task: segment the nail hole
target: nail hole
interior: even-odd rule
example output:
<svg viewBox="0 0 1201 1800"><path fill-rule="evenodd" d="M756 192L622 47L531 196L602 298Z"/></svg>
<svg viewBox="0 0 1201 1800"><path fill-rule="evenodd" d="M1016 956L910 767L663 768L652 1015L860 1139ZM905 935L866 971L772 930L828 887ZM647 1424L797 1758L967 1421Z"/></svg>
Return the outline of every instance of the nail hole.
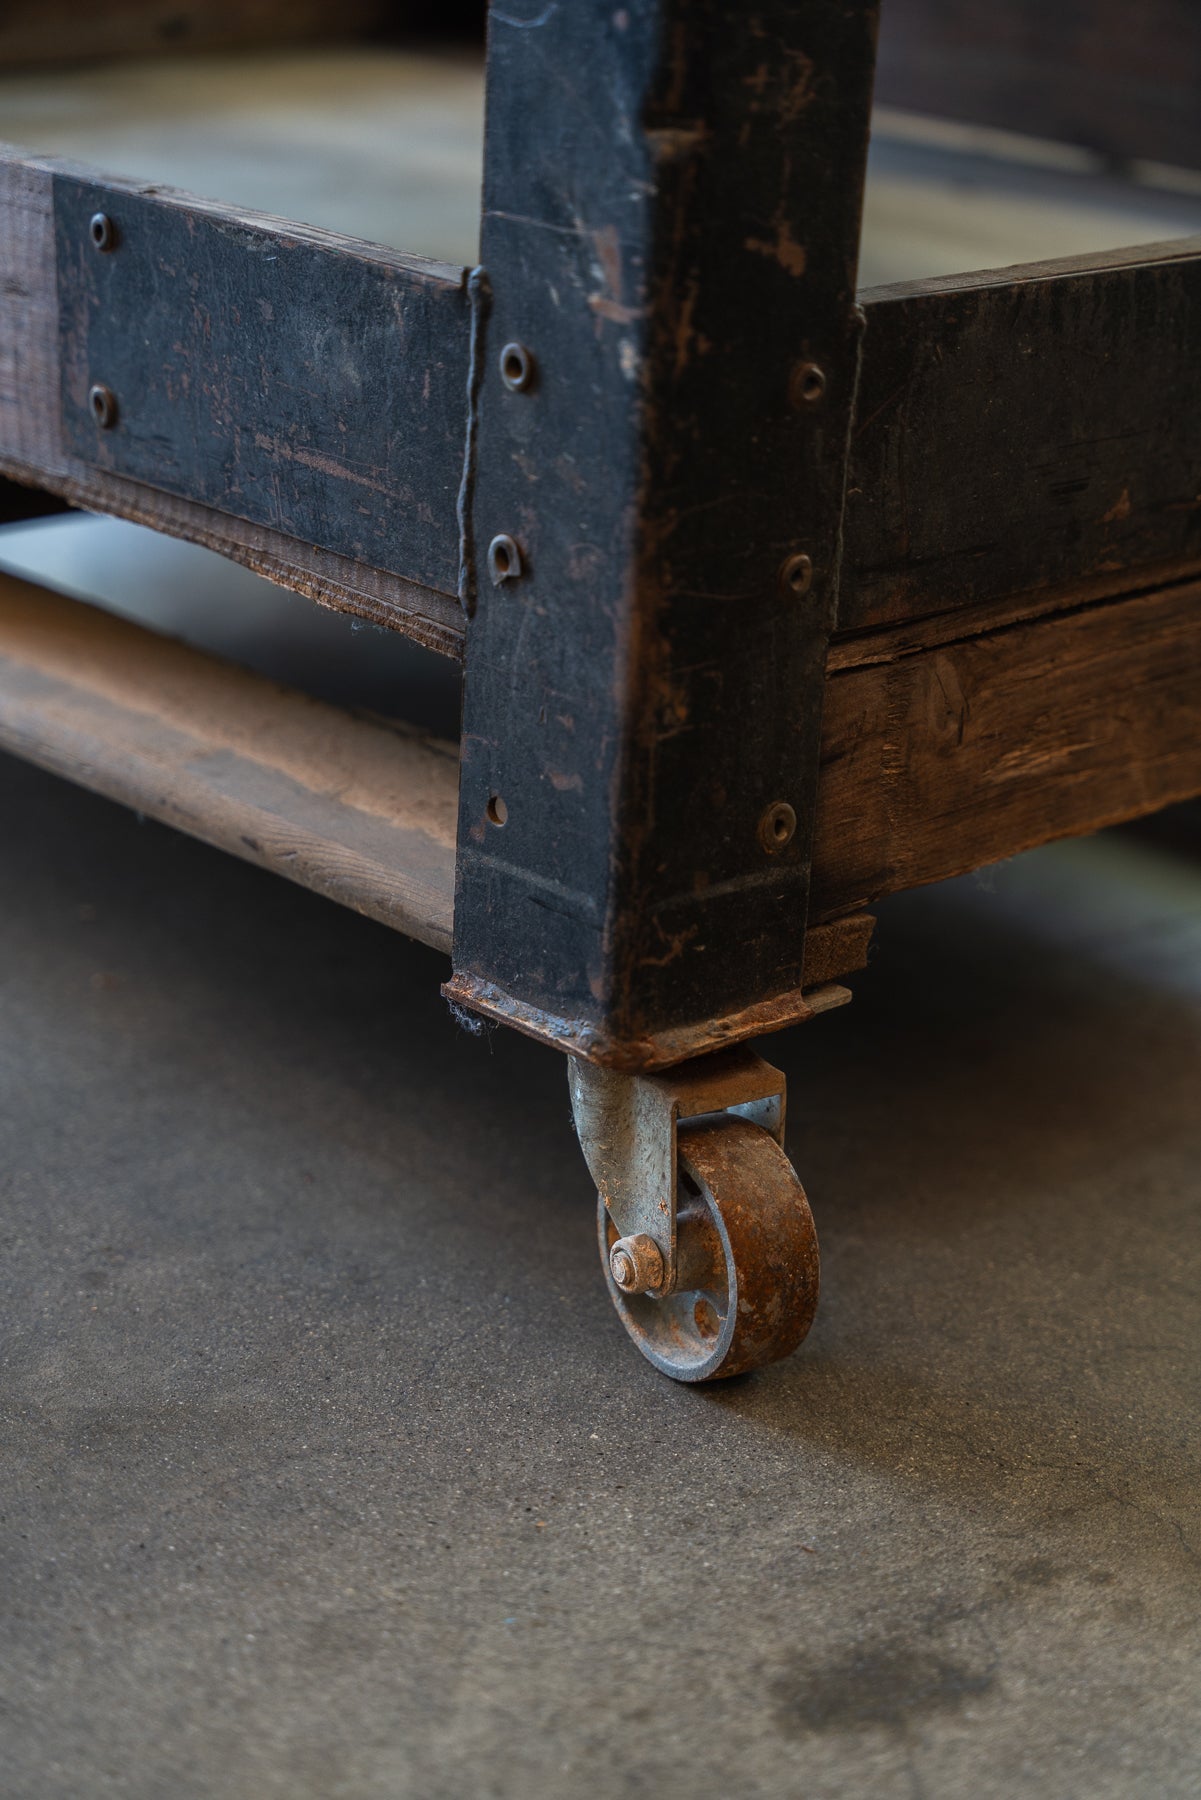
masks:
<svg viewBox="0 0 1201 1800"><path fill-rule="evenodd" d="M506 824L508 817L508 808L503 798L498 794L492 794L489 799L486 806L486 813L491 823L502 828Z"/></svg>
<svg viewBox="0 0 1201 1800"><path fill-rule="evenodd" d="M764 849L773 853L783 848L790 842L796 831L798 817L789 803L778 802L767 808L760 820L758 830L759 841Z"/></svg>
<svg viewBox="0 0 1201 1800"><path fill-rule="evenodd" d="M500 357L500 368L503 382L512 391L523 391L532 384L535 366L533 356L523 344L511 342L502 349Z"/></svg>

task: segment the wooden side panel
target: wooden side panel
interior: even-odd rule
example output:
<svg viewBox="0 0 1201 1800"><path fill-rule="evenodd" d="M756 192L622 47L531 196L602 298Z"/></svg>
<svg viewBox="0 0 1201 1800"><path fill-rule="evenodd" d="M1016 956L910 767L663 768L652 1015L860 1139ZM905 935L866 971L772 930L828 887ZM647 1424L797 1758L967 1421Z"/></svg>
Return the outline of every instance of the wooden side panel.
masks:
<svg viewBox="0 0 1201 1800"><path fill-rule="evenodd" d="M1118 158L1142 157L1193 168L1201 167L1201 11L1192 0L1140 0L1136 9L1121 0L1001 0L986 6L978 0L888 0L882 15L877 94L887 104L1088 147Z"/></svg>
<svg viewBox="0 0 1201 1800"><path fill-rule="evenodd" d="M1201 238L1126 251L868 291L862 295L867 321L847 502L840 630L853 631L1030 596L1072 587L1098 593L1126 590L1201 568Z"/></svg>
<svg viewBox="0 0 1201 1800"><path fill-rule="evenodd" d="M812 901L817 918L852 911L884 895L969 870L1062 836L1086 833L1201 793L1201 583L1184 583L1161 591L1093 606L833 672L827 682Z"/></svg>
<svg viewBox="0 0 1201 1800"><path fill-rule="evenodd" d="M11 148L0 150L0 253L4 261L0 292L0 473L94 511L114 513L219 551L323 603L358 612L450 655L460 654L463 627L456 598L410 576L386 570L287 534L94 466L71 452L62 425L62 378L55 250L53 183L58 172L72 180L90 174L63 164L27 159ZM465 392L468 329L461 270L415 263L419 278L444 295L447 309L445 355L459 363L444 393ZM268 235L275 225L289 240L340 248L353 255L371 247L180 197L180 205L208 218L226 219L234 232L249 226ZM436 525L446 543L441 562L449 572L457 547L457 527L452 505ZM460 413L444 418L444 431L461 436L466 400ZM139 184L108 184L113 192L142 193ZM181 309L186 300L186 267L181 273ZM404 268L410 260L376 251Z"/></svg>
<svg viewBox="0 0 1201 1800"><path fill-rule="evenodd" d="M459 557L456 506L462 476L469 321L462 272L272 219L241 217L192 198L54 175L63 436L68 456L108 474L124 476L449 594L457 590ZM99 423L88 405L94 382L111 394L113 417ZM103 218L110 247L98 250L89 225Z"/></svg>

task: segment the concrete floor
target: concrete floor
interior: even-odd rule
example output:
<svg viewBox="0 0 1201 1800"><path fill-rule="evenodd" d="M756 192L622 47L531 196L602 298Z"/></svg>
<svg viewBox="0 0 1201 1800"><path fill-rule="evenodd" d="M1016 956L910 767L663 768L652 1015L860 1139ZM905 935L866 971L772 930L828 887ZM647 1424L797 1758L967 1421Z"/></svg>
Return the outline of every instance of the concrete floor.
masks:
<svg viewBox="0 0 1201 1800"><path fill-rule="evenodd" d="M812 1338L787 1365L705 1392L665 1383L626 1344L596 1268L591 1197L570 1130L561 1060L514 1035L465 1036L439 1000L440 959L304 893L16 763L0 759L0 1163L3 1355L0 1790L8 1800L372 1800L711 1795L743 1800L1185 1796L1201 1794L1201 1483L1198 1478L1201 861L1116 837L1062 847L882 908L881 951L850 1009L772 1042L791 1079L792 1144L824 1235L825 1300Z"/></svg>

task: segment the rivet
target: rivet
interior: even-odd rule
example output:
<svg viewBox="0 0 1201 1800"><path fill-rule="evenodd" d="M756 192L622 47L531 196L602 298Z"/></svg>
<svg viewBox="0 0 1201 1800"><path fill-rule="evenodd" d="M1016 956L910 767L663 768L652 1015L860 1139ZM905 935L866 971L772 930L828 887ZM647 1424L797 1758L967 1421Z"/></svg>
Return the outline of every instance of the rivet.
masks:
<svg viewBox="0 0 1201 1800"><path fill-rule="evenodd" d="M779 571L779 584L785 592L799 598L806 594L812 585L813 575L813 564L810 556L804 553L796 553L785 560Z"/></svg>
<svg viewBox="0 0 1201 1800"><path fill-rule="evenodd" d="M792 806L785 802L777 802L766 808L759 822L757 834L761 845L766 851L773 854L783 849L794 836L797 826L797 816Z"/></svg>
<svg viewBox="0 0 1201 1800"><path fill-rule="evenodd" d="M813 361L804 361L794 369L790 382L790 399L793 406L798 409L809 408L817 405L824 398L826 387L826 376L821 367Z"/></svg>
<svg viewBox="0 0 1201 1800"><path fill-rule="evenodd" d="M529 389L534 383L536 365L532 353L521 343L514 341L506 344L501 351L499 361L501 377L509 391L518 392Z"/></svg>
<svg viewBox="0 0 1201 1800"><path fill-rule="evenodd" d="M114 248L116 240L115 228L111 219L106 213L99 211L92 216L89 226L89 232L92 243L98 252L107 252Z"/></svg>
<svg viewBox="0 0 1201 1800"><path fill-rule="evenodd" d="M499 586L504 582L518 577L524 572L520 548L512 537L507 534L497 534L490 543L487 558L489 575L494 586Z"/></svg>
<svg viewBox="0 0 1201 1800"><path fill-rule="evenodd" d="M89 390L88 397L88 407L97 426L102 429L109 429L117 422L117 400L111 389L102 384L93 384Z"/></svg>

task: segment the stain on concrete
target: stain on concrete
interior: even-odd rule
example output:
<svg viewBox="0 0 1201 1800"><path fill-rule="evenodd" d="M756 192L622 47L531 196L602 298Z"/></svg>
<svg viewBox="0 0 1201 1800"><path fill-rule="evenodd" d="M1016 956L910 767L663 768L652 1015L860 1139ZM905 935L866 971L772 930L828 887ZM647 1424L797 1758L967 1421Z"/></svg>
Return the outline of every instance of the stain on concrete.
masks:
<svg viewBox="0 0 1201 1800"><path fill-rule="evenodd" d="M902 1631L874 1645L856 1648L828 1662L815 1662L803 1652L773 1684L779 1728L794 1736L813 1731L839 1731L866 1725L901 1728L916 1718L960 1710L967 1701L990 1692L997 1678L990 1661L963 1660L936 1648L914 1643L910 1634Z"/></svg>

